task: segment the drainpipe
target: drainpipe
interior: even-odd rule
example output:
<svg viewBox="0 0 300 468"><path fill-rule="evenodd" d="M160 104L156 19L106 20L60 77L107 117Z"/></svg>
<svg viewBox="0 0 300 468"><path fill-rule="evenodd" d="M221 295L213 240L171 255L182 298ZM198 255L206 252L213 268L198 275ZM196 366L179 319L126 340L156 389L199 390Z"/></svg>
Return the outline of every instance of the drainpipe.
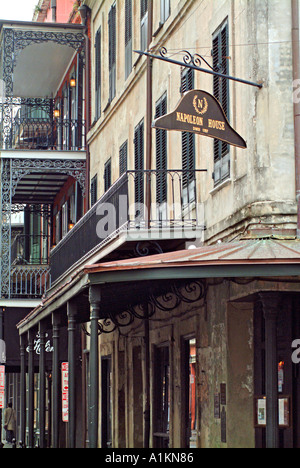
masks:
<svg viewBox="0 0 300 468"><path fill-rule="evenodd" d="M145 169L150 172L151 168L152 142L152 58L147 56L147 84L146 91L147 95L146 110L146 154ZM147 217L146 222L148 222L148 228L150 227L151 207L150 205L151 201L151 177L149 173L146 176L146 185L145 202L147 210ZM147 46L148 52L152 41L153 21L153 0L148 0L148 27Z"/></svg>
<svg viewBox="0 0 300 468"><path fill-rule="evenodd" d="M90 41L88 33L89 28L88 23L90 17L91 11L89 7L85 5L81 5L79 8L80 16L81 14L82 23L85 27L85 33L84 31L85 41L85 135L86 157L86 174L85 207L85 213L90 209L90 155L89 146L87 140L87 134L90 128L90 67Z"/></svg>
<svg viewBox="0 0 300 468"><path fill-rule="evenodd" d="M296 189L297 215L297 238L300 238L300 100L294 99L294 136L295 158L295 167ZM300 77L299 66L299 55L300 51L299 44L299 0L291 0L292 26L292 45L293 67L293 79L295 83L299 81Z"/></svg>
<svg viewBox="0 0 300 468"><path fill-rule="evenodd" d="M145 394L144 419L144 448L150 448L150 429L151 425L150 418L151 413L150 392L150 340L149 325L148 310L147 315L144 319L144 340L145 352L144 356L145 370L145 386L144 390ZM152 140L152 59L147 56L147 92L146 115L146 157L145 166L146 170L151 170ZM147 47L149 51L152 40L153 22L153 0L148 0L148 28ZM150 227L151 207L151 196L150 192L151 188L151 177L149 172L149 176L146 176L146 197L147 217L146 222L148 222L148 228Z"/></svg>
<svg viewBox="0 0 300 468"><path fill-rule="evenodd" d="M56 0L51 0L52 17L52 22L56 23Z"/></svg>

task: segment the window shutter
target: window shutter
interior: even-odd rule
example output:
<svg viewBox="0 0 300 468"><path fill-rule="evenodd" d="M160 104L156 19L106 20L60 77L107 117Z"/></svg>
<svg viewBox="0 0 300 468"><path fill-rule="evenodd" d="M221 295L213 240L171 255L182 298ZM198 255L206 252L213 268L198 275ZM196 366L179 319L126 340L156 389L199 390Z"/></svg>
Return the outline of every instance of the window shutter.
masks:
<svg viewBox="0 0 300 468"><path fill-rule="evenodd" d="M115 96L116 92L116 3L111 8L109 14L109 21L108 19L109 27L109 100L112 101Z"/></svg>
<svg viewBox="0 0 300 468"><path fill-rule="evenodd" d="M229 73L228 57L229 53L228 24L226 23L216 34L213 39L213 48L212 52L213 58L213 66L214 70L220 73L228 75ZM214 140L214 159L215 163L214 172L214 180L215 184L219 183L230 176L230 164L229 145L226 143L218 140ZM213 93L215 97L221 105L227 118L229 118L229 84L227 79L223 79L214 75L213 82Z"/></svg>
<svg viewBox="0 0 300 468"><path fill-rule="evenodd" d="M125 80L128 77L132 69L132 0L126 0L125 5Z"/></svg>
<svg viewBox="0 0 300 468"><path fill-rule="evenodd" d="M95 116L97 120L101 115L101 29L100 27L96 34L95 43L95 91L96 103Z"/></svg>
<svg viewBox="0 0 300 468"><path fill-rule="evenodd" d="M128 151L128 143L127 141L120 147L119 154L119 172L120 178L122 174L123 174L127 171L127 167Z"/></svg>
<svg viewBox="0 0 300 468"><path fill-rule="evenodd" d="M156 201L159 205L167 201L167 140L167 131L158 129L156 131L156 168L157 172L156 185ZM167 113L167 98L165 94L156 104L156 114L155 118L161 117Z"/></svg>
<svg viewBox="0 0 300 468"><path fill-rule="evenodd" d="M144 204L144 172L143 174L144 168L144 123L143 121L135 128L134 147L135 167L135 171L139 171L135 175L135 203L139 203Z"/></svg>
<svg viewBox="0 0 300 468"><path fill-rule="evenodd" d="M111 186L111 159L110 159L105 163L104 172L104 185L105 193Z"/></svg>
<svg viewBox="0 0 300 468"><path fill-rule="evenodd" d="M182 135L182 159L183 181L183 188L187 187L194 179L195 177L195 136L193 133L183 132ZM181 80L181 93L183 94L188 91L194 89L194 70L190 69L186 69L182 71Z"/></svg>
<svg viewBox="0 0 300 468"><path fill-rule="evenodd" d="M91 199L91 206L92 206L96 203L97 199L97 174L96 174L91 181L91 195L90 193Z"/></svg>

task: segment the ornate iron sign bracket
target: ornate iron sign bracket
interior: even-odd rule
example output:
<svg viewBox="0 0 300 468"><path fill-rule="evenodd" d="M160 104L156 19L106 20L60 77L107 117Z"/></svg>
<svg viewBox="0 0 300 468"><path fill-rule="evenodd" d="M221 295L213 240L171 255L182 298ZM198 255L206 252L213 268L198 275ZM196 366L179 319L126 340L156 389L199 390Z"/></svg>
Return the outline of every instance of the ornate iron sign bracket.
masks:
<svg viewBox="0 0 300 468"><path fill-rule="evenodd" d="M147 320L152 318L157 311L168 312L170 313L179 307L180 304L193 304L201 301L205 303L207 291L206 281L198 279L199 280L192 280L188 282L180 284L173 283L166 292L157 297L157 295L151 292L145 301L139 304L133 305L129 305L126 310L119 314L109 313L109 316L103 320L99 321L98 327L99 329L99 334L109 334L115 331L130 326L136 319L141 320Z"/></svg>
<svg viewBox="0 0 300 468"><path fill-rule="evenodd" d="M211 66L201 55L197 54L192 55L191 53L185 50L182 51L183 55L183 62L172 59L167 56L168 52L166 48L162 47L159 51L159 55L155 55L148 52L136 50L134 51L140 55L144 55L151 58L160 60L180 66L189 68L208 74L220 77L221 78L245 84L259 88L263 88L263 84L253 82L238 78L228 75L224 75L220 70L218 71L214 70ZM206 69L201 66L203 61L210 69Z"/></svg>

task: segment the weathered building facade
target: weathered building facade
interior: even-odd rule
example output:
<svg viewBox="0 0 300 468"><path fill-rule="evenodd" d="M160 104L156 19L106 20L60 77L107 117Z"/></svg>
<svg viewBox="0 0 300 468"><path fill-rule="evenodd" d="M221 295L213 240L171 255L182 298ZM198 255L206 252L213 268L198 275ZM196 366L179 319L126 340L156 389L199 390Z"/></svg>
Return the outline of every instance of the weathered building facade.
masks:
<svg viewBox="0 0 300 468"><path fill-rule="evenodd" d="M66 226L66 207L53 213L52 238L50 257L51 282L41 303L18 324L21 341L21 381L25 380L26 363L24 350L38 329L43 337L47 329L53 329L52 384L52 429L49 445L57 446L187 448L216 447L298 447L299 431L298 364L292 358L292 345L299 337L299 214L298 207L299 175L297 78L299 71L299 1L185 0L128 0L106 1L84 0L80 6L87 48L85 65L86 165L87 169L85 215L71 224L73 229L62 231L62 222ZM211 116L211 127L222 129L228 122L246 142L246 149L229 144L225 137L208 138L209 130L169 131L152 127L153 121L173 111L187 92L193 90L197 124L200 128L208 107L196 102L202 90L214 97L223 109L224 120ZM66 442L62 437L59 345L63 332L68 332L69 404ZM42 345L39 375L43 383L45 371ZM33 379L32 351L29 347L29 378ZM40 410L42 426L46 408L42 399ZM65 205L58 198L53 203L54 207ZM25 427L24 410L21 416L22 433ZM181 121L191 119L187 114L179 117ZM64 198L70 187L65 185Z"/></svg>

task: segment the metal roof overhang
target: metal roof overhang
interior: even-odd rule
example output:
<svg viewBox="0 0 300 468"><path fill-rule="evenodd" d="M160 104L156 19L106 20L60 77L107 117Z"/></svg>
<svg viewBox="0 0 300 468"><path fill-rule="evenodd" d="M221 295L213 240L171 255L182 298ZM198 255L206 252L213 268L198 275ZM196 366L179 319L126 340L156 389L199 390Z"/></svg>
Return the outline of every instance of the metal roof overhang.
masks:
<svg viewBox="0 0 300 468"><path fill-rule="evenodd" d="M29 40L28 44L18 48L17 53L14 57L15 63L13 74L13 95L17 97L34 98L54 97L66 72L70 65L72 60L76 53L76 49L67 44L68 34L72 35L83 34L85 28L81 25L50 23L21 22L3 21L0 20L1 48L8 47L3 44L5 29L12 29L16 31L33 32L41 34L41 40L36 42ZM65 38L65 44L48 39L52 33L56 34L62 34ZM4 52L0 66L0 78L4 79Z"/></svg>
<svg viewBox="0 0 300 468"><path fill-rule="evenodd" d="M116 314L126 310L129 305L133 306L145 301L150 294L159 295L169 292L171 283L175 282L181 284L191 280L214 278L273 278L276 283L276 278L292 278L300 281L300 255L296 258L249 259L241 258L237 260L229 259L213 259L208 255L206 259L196 260L187 259L191 256L191 251L183 251L151 256L144 259L135 259L111 263L86 266L77 273L72 280L57 291L49 292L49 297L18 325L19 333L24 333L55 311L65 307L67 302L76 297L76 301L81 302L82 321L89 321L88 287L92 285L101 285L101 318L106 318L111 310ZM194 254L204 252L205 248L195 249ZM223 252L223 244L217 252ZM178 262L178 256L181 252L182 258Z"/></svg>

